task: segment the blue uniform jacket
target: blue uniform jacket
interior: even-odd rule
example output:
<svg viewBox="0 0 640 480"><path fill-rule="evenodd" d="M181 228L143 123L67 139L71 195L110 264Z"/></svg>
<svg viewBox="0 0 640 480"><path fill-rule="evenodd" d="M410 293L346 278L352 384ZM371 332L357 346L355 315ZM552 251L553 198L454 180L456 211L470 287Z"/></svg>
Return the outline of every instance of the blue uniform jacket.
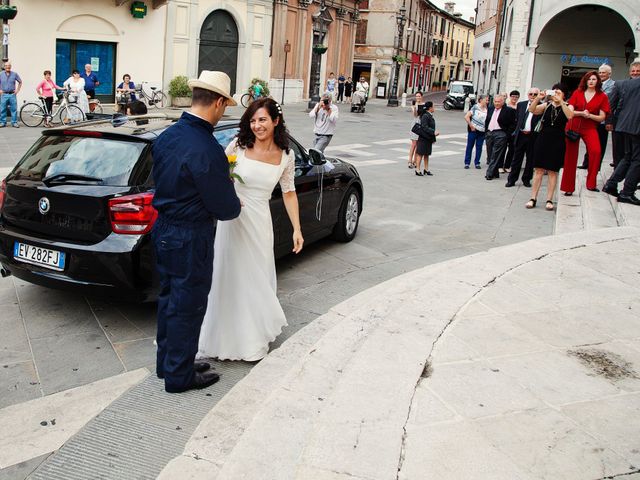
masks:
<svg viewBox="0 0 640 480"><path fill-rule="evenodd" d="M170 223L194 224L216 220L227 220L235 218L240 214L241 206L229 174L229 167L225 152L213 135L213 126L204 120L185 112L177 122L161 134L153 144L153 176L156 189L153 201L153 205L158 211L162 219Z"/></svg>

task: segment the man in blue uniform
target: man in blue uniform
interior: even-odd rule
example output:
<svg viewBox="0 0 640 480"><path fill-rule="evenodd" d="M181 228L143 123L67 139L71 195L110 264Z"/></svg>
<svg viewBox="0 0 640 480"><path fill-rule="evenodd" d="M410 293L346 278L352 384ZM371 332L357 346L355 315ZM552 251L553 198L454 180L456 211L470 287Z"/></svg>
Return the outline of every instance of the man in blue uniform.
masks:
<svg viewBox="0 0 640 480"><path fill-rule="evenodd" d="M215 230L217 220L230 220L240 215L241 205L230 178L228 162L224 151L212 134L215 125L221 119L227 105L236 105L230 94L230 78L223 72L202 71L199 80L190 80L189 85L193 91L191 111L184 113L178 122L162 133L153 146L153 175L156 188L153 203L159 214L153 230L153 236L161 289L158 302L157 339L157 376L165 379L165 391L173 393L208 387L218 381L219 375L210 371L207 363L194 363L201 325L205 313L212 280Z"/></svg>
<svg viewBox="0 0 640 480"><path fill-rule="evenodd" d="M84 89L89 99L96 98L96 89L100 84L100 83L95 73L92 72L92 68L91 64L85 64L85 72L81 74L81 78L85 79L85 85Z"/></svg>

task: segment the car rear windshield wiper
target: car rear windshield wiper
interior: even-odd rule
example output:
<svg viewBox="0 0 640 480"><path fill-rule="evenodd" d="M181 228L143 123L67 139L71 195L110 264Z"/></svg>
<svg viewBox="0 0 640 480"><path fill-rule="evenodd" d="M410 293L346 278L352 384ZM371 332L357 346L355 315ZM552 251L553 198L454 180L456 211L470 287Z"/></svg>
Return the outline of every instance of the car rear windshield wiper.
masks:
<svg viewBox="0 0 640 480"><path fill-rule="evenodd" d="M100 178L78 174L68 173L58 173L46 177L41 181L48 186L54 183L67 183L76 181L102 183L104 180Z"/></svg>

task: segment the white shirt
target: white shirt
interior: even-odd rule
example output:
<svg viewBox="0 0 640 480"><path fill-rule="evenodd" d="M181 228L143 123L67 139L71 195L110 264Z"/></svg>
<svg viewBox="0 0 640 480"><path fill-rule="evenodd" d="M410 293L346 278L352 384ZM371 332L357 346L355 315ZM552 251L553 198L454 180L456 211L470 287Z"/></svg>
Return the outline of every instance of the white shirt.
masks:
<svg viewBox="0 0 640 480"><path fill-rule="evenodd" d="M363 82L357 82L356 87L356 91L360 91L366 93L364 94L368 94L369 86L369 84L365 81Z"/></svg>
<svg viewBox="0 0 640 480"><path fill-rule="evenodd" d="M531 127L531 126L533 115L531 112L528 112L526 121L523 129L521 130L525 132L530 132L532 128ZM528 109L531 104L531 102L528 102L527 107Z"/></svg>
<svg viewBox="0 0 640 480"><path fill-rule="evenodd" d="M333 135L335 130L339 114L337 105L331 104L330 106L331 112L329 113L323 108L318 109L314 108L308 113L311 118L315 118L314 133L317 135Z"/></svg>

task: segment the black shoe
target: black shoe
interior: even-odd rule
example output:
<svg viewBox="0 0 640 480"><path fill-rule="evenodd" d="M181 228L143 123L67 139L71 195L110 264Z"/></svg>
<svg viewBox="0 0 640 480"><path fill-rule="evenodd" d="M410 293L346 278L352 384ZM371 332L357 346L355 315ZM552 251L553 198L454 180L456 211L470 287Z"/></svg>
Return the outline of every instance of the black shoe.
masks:
<svg viewBox="0 0 640 480"><path fill-rule="evenodd" d="M566 192L565 191L564 196L567 196L568 197L573 195L573 192Z"/></svg>
<svg viewBox="0 0 640 480"><path fill-rule="evenodd" d="M422 176L424 175L416 170L414 173L416 173L414 174L418 176Z"/></svg>
<svg viewBox="0 0 640 480"><path fill-rule="evenodd" d="M601 191L597 188L587 188L587 190L594 192L599 192Z"/></svg>
<svg viewBox="0 0 640 480"><path fill-rule="evenodd" d="M210 369L211 365L207 362L200 362L196 361L195 363L194 361L194 370L197 372L201 373L206 371Z"/></svg>
<svg viewBox="0 0 640 480"><path fill-rule="evenodd" d="M588 169L588 165L581 165L576 167L579 169Z"/></svg>
<svg viewBox="0 0 640 480"><path fill-rule="evenodd" d="M204 362L196 362L198 361L194 362L194 370L197 372L201 373L206 371L210 369L211 367L210 363ZM157 377L161 379L163 379L165 374L161 373L157 373Z"/></svg>
<svg viewBox="0 0 640 480"><path fill-rule="evenodd" d="M639 199L634 195L632 195L628 196L621 193L620 193L617 200L620 203L627 203L635 205L640 206L640 199Z"/></svg>
<svg viewBox="0 0 640 480"><path fill-rule="evenodd" d="M208 372L200 373L196 372L194 378L192 382L188 387L182 388L171 388L165 385L165 390L169 393L179 393L184 392L189 390L202 389L206 388L214 384L219 381L220 377L217 373L213 372Z"/></svg>
<svg viewBox="0 0 640 480"><path fill-rule="evenodd" d="M488 180L492 180L494 178L488 175L484 177L486 178L484 179Z"/></svg>
<svg viewBox="0 0 640 480"><path fill-rule="evenodd" d="M514 187L515 185L514 183L508 182L505 185L506 188Z"/></svg>
<svg viewBox="0 0 640 480"><path fill-rule="evenodd" d="M469 165L465 165L464 167L465 169L469 169L471 167Z"/></svg>
<svg viewBox="0 0 640 480"><path fill-rule="evenodd" d="M530 187L532 186L530 182L526 181L527 182L523 181L523 185L528 188L532 188Z"/></svg>
<svg viewBox="0 0 640 480"><path fill-rule="evenodd" d="M428 176L433 176L433 175L430 171L426 171L425 169L424 174Z"/></svg>
<svg viewBox="0 0 640 480"><path fill-rule="evenodd" d="M477 169L481 169L482 168L480 164L476 164L478 165L475 165L476 170Z"/></svg>
<svg viewBox="0 0 640 480"><path fill-rule="evenodd" d="M603 187L602 191L612 196L617 197L619 196L619 191L618 193L617 187L611 187L607 184L606 183Z"/></svg>
<svg viewBox="0 0 640 480"><path fill-rule="evenodd" d="M610 167L614 167L617 166L613 163L610 163L609 165Z"/></svg>

